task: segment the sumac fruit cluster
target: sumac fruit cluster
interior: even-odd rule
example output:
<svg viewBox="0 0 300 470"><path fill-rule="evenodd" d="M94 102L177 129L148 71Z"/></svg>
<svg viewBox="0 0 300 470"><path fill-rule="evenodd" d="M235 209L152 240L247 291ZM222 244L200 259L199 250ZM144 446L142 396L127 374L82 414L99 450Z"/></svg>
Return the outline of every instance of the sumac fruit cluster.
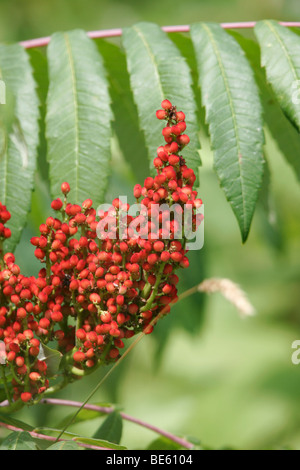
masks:
<svg viewBox="0 0 300 470"><path fill-rule="evenodd" d="M72 378L77 371L90 372L99 365L116 361L120 357L125 340L140 332L151 333L156 318L170 311L170 305L176 301L178 277L174 272L189 265L184 234L176 239L176 220L168 219L168 215L158 211L153 219L153 207L158 204L172 205L176 203L179 208L189 204L193 212L193 224L195 228L201 221L195 211L202 203L194 189L195 174L187 165L180 153L190 140L185 133L186 126L184 113L178 110L166 99L157 113L157 118L166 120L167 124L162 133L166 143L158 148L154 164L156 175L147 177L143 186L136 184L133 194L143 209L138 217L130 215L130 206L116 198L108 211L101 211L97 214L91 199L85 200L81 205L69 203L68 196L71 188L67 182L61 184L62 197L54 200L51 205L54 212L40 227L40 234L31 239L35 256L43 265L37 277L27 277L22 274L13 254L3 252L3 242L12 235L5 225L10 219L9 211L0 202L0 339L5 345L5 359L0 367L5 367L7 380L12 381L7 386L13 401L31 402L41 396L49 387L48 361L40 358L41 345L56 341L57 349L65 356L63 374ZM99 223L104 228L99 236ZM120 223L122 227L122 238L120 234Z"/></svg>

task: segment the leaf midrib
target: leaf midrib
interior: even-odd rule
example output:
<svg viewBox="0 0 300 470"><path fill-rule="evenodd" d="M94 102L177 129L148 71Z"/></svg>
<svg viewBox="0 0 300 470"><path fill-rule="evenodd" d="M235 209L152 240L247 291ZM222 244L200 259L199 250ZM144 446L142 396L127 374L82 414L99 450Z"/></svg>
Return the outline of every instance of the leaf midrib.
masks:
<svg viewBox="0 0 300 470"><path fill-rule="evenodd" d="M6 204L7 190L7 183L8 167L7 148L7 144L6 147L5 152L3 152L3 157L5 160L4 166L5 170L4 175L4 188L3 199L3 203ZM0 67L0 78L1 80L3 76L2 72L2 70ZM7 143L7 137L5 129L4 128L4 132L6 139L6 145Z"/></svg>
<svg viewBox="0 0 300 470"><path fill-rule="evenodd" d="M69 62L71 73L72 89L72 93L74 104L75 126L75 163L76 181L76 185L75 190L76 196L75 200L78 201L78 192L79 170L79 118L78 103L77 82L75 70L74 60L73 59L71 46L68 34L64 34Z"/></svg>
<svg viewBox="0 0 300 470"><path fill-rule="evenodd" d="M264 24L269 27L269 28L273 33L283 52L287 60L288 61L294 77L296 82L299 78L296 72L296 67L295 67L290 55L281 37L276 29L270 21L264 21Z"/></svg>
<svg viewBox="0 0 300 470"><path fill-rule="evenodd" d="M211 31L207 25L205 24L202 25L210 40L215 53L224 82L227 93L229 99L229 103L233 122L237 146L238 154L237 153L238 161L238 165L240 177L240 181L242 189L243 213L244 214L243 219L243 230L245 235L247 230L246 225L246 205L244 189L244 185L242 175L241 167L240 154L242 156L238 133L238 125L237 121L234 110L235 111L233 99L227 76L223 64L217 44Z"/></svg>
<svg viewBox="0 0 300 470"><path fill-rule="evenodd" d="M155 56L152 51L144 35L140 29L136 26L133 26L133 28L141 39L147 51L154 66L155 73L157 80L162 101L164 98L164 93L162 85L160 78L158 66Z"/></svg>

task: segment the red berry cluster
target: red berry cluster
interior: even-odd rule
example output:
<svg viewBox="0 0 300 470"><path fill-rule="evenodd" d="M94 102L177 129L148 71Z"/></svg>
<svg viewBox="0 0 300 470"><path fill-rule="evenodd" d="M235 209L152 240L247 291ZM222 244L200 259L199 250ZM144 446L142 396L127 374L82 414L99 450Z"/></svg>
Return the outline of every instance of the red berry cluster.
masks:
<svg viewBox="0 0 300 470"><path fill-rule="evenodd" d="M5 224L10 220L11 216L5 205L4 207L0 201L0 254L1 256L2 248L2 242L11 237L11 230L7 227L5 227Z"/></svg>
<svg viewBox="0 0 300 470"><path fill-rule="evenodd" d="M48 217L45 223L40 226L40 235L30 240L35 249L35 255L45 266L41 269L37 278L22 276L11 252L1 256L2 262L0 274L0 340L4 341L6 350L6 364L12 375L13 400L31 401L44 392L49 386L46 360L39 360L40 345L56 340L61 353L65 356L63 373L71 377L78 371L86 373L101 364L107 364L117 360L124 345L124 340L141 331L151 334L156 317L170 311L170 304L176 302L178 277L174 272L180 267L185 268L189 267L184 232L177 238L178 228L175 218L167 210L157 211L157 204L176 205L177 211L182 212L185 205L190 205L194 228L201 222L195 213L202 203L193 188L196 178L193 170L189 169L180 153L189 142L188 136L184 134L186 127L184 113L175 111L177 109L166 99L157 113L158 119L166 119L167 125L162 131L166 144L158 148L154 164L157 176L145 178L144 186L135 185L134 196L140 202L142 210L138 216L130 216L130 206L115 198L109 211L101 211L97 214L89 198L80 205L68 203L69 183L63 183L61 188L64 196L53 201L51 207L57 213L57 217ZM11 218L5 207L0 204L0 241L11 235L4 224ZM99 234L99 225L103 228Z"/></svg>

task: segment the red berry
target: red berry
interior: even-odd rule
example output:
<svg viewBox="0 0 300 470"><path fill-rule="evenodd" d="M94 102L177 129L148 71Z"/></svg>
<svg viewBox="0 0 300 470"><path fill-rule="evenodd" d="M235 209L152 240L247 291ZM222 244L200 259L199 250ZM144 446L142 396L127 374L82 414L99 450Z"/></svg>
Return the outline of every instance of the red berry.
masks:
<svg viewBox="0 0 300 470"><path fill-rule="evenodd" d="M98 294L94 293L93 292L90 296L90 301L97 304L100 304L101 300L100 296Z"/></svg>
<svg viewBox="0 0 300 470"><path fill-rule="evenodd" d="M176 118L178 122L185 121L185 115L184 113L180 111L181 112L176 112Z"/></svg>
<svg viewBox="0 0 300 470"><path fill-rule="evenodd" d="M141 185L137 184L136 186L135 184L134 191L134 196L137 200L138 199L141 197L142 193L142 189Z"/></svg>
<svg viewBox="0 0 300 470"><path fill-rule="evenodd" d="M63 320L63 316L61 312L57 311L59 312L52 312L51 315L51 320L54 322L61 322Z"/></svg>
<svg viewBox="0 0 300 470"><path fill-rule="evenodd" d="M163 161L158 157L156 158L155 158L153 163L155 168L157 168L158 169L163 167Z"/></svg>
<svg viewBox="0 0 300 470"><path fill-rule="evenodd" d="M161 107L165 110L170 110L172 107L172 105L170 101L166 99L167 100L163 100L161 104Z"/></svg>
<svg viewBox="0 0 300 470"><path fill-rule="evenodd" d="M25 361L23 357L20 356L16 358L15 361L18 368L22 367L24 365Z"/></svg>
<svg viewBox="0 0 300 470"><path fill-rule="evenodd" d="M116 348L115 348L111 350L109 354L110 358L115 359L119 356L119 350Z"/></svg>
<svg viewBox="0 0 300 470"><path fill-rule="evenodd" d="M40 380L41 379L41 375L39 373L35 372L31 372L29 375L29 377L32 382L36 382Z"/></svg>
<svg viewBox="0 0 300 470"><path fill-rule="evenodd" d="M154 180L152 177L149 177L145 179L144 185L147 190L148 188L148 190L153 188Z"/></svg>
<svg viewBox="0 0 300 470"><path fill-rule="evenodd" d="M161 253L161 260L164 262L168 262L171 256L169 252L165 251Z"/></svg>
<svg viewBox="0 0 300 470"><path fill-rule="evenodd" d="M15 360L16 354L14 351L10 351L9 354L8 352L6 357L8 362L13 362Z"/></svg>
<svg viewBox="0 0 300 470"><path fill-rule="evenodd" d="M80 351L78 351L74 353L73 357L74 361L80 363L84 362L86 358L84 353Z"/></svg>
<svg viewBox="0 0 300 470"><path fill-rule="evenodd" d="M28 392L23 392L21 395L21 400L25 403L29 402L32 398L32 394Z"/></svg>
<svg viewBox="0 0 300 470"><path fill-rule="evenodd" d="M190 139L187 135L183 134L184 135L180 135L177 139L178 143L183 146L185 146L189 144L190 140Z"/></svg>
<svg viewBox="0 0 300 470"><path fill-rule="evenodd" d="M165 246L164 242L160 241L158 241L154 243L153 247L156 252L163 252L165 248Z"/></svg>
<svg viewBox="0 0 300 470"><path fill-rule="evenodd" d="M180 161L180 157L176 155L171 155L168 159L170 165L174 166L178 165Z"/></svg>
<svg viewBox="0 0 300 470"><path fill-rule="evenodd" d="M166 118L167 114L165 110L160 110L156 111L156 117L160 120L162 120Z"/></svg>
<svg viewBox="0 0 300 470"><path fill-rule="evenodd" d="M59 197L58 199L57 199L53 201L52 200L51 206L53 210L58 211L63 207L63 203Z"/></svg>
<svg viewBox="0 0 300 470"><path fill-rule="evenodd" d="M157 263L159 258L158 259L158 255L156 254L152 254L148 256L147 260L150 265L153 265Z"/></svg>
<svg viewBox="0 0 300 470"><path fill-rule="evenodd" d="M83 208L86 209L90 209L92 207L93 203L94 202L90 199L88 199L84 201L82 205Z"/></svg>
<svg viewBox="0 0 300 470"><path fill-rule="evenodd" d="M42 249L38 248L37 248L34 253L36 257L36 258L41 259L41 260L45 258L45 253Z"/></svg>
<svg viewBox="0 0 300 470"><path fill-rule="evenodd" d="M34 357L37 357L39 355L39 351L40 352L38 347L31 347L29 350L29 354Z"/></svg>
<svg viewBox="0 0 300 470"><path fill-rule="evenodd" d="M67 194L70 192L70 186L67 182L63 182L65 183L62 183L61 188L62 193L66 195Z"/></svg>

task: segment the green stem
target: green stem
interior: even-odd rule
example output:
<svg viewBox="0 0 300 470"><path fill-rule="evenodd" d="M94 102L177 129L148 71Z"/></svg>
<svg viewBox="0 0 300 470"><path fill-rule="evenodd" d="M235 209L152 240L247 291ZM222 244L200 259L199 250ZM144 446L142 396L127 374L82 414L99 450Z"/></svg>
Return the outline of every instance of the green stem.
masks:
<svg viewBox="0 0 300 470"><path fill-rule="evenodd" d="M4 387L7 398L10 405L12 404L11 394L9 389L8 386L6 378L5 369L6 366L4 365L0 365L1 373L3 380Z"/></svg>
<svg viewBox="0 0 300 470"><path fill-rule="evenodd" d="M163 263L160 267L159 271L157 275L156 283L155 284L151 295L146 304L140 311L143 312L150 310L155 299L157 295L160 283L163 276L163 273L166 263Z"/></svg>
<svg viewBox="0 0 300 470"><path fill-rule="evenodd" d="M78 305L75 297L75 293L76 292L72 291L72 302L77 315L76 325L76 329L75 336L76 334L76 333L82 326L84 318L84 315L82 310ZM76 347L79 348L80 346L80 339L79 341L76 335Z"/></svg>
<svg viewBox="0 0 300 470"><path fill-rule="evenodd" d="M0 409L1 413L10 414L13 412L17 411L24 407L24 402L20 399L15 402L12 403L8 406L0 407Z"/></svg>
<svg viewBox="0 0 300 470"><path fill-rule="evenodd" d="M29 355L29 345L28 343L26 348L25 355L25 362L27 369L27 371L30 371L31 367ZM29 392L30 390L30 384L29 375L30 374L26 373L25 378L25 392Z"/></svg>
<svg viewBox="0 0 300 470"><path fill-rule="evenodd" d="M46 278L48 282L51 276L51 265L49 256L49 252L47 250L46 257Z"/></svg>
<svg viewBox="0 0 300 470"><path fill-rule="evenodd" d="M4 262L3 255L4 257L3 246L3 241L4 240L0 239L0 268L2 269L4 266Z"/></svg>
<svg viewBox="0 0 300 470"><path fill-rule="evenodd" d="M47 396L57 392L61 390L66 387L69 383L68 378L66 377L64 377L64 380L63 380L59 383L50 387L45 391L43 396Z"/></svg>
<svg viewBox="0 0 300 470"><path fill-rule="evenodd" d="M10 369L11 373L14 379L19 385L23 385L23 382L19 379L14 370L13 366L11 364Z"/></svg>
<svg viewBox="0 0 300 470"><path fill-rule="evenodd" d="M77 367L73 366L69 369L69 372L73 375L75 375L79 377L83 377L87 375L85 370L83 369L78 369Z"/></svg>

